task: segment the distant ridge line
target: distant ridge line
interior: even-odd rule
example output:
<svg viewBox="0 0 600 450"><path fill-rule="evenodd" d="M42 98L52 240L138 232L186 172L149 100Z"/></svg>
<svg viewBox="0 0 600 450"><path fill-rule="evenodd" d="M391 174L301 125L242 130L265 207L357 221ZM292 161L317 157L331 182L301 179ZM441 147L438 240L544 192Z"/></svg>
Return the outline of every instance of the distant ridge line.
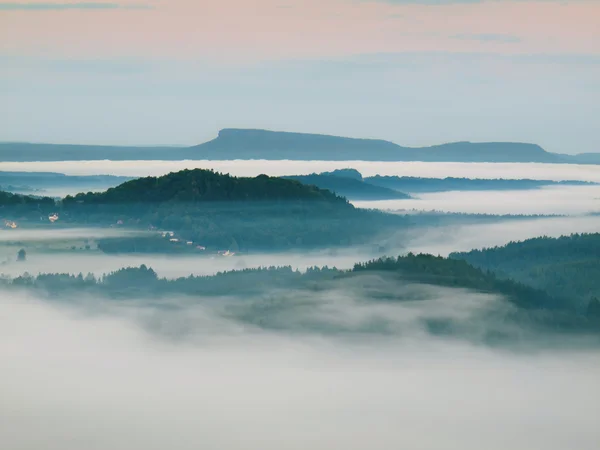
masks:
<svg viewBox="0 0 600 450"><path fill-rule="evenodd" d="M443 162L540 163L600 164L600 153L589 153L574 155L551 153L536 144L517 142L478 142L462 141L417 148L401 146L390 141L378 139L341 137L332 135L273 131L259 129L225 128L219 131L216 138L201 144L189 147L161 146L121 146L0 142L0 161L9 162L84 160L256 160L294 160L339 161L350 160L399 162L404 161Z"/></svg>

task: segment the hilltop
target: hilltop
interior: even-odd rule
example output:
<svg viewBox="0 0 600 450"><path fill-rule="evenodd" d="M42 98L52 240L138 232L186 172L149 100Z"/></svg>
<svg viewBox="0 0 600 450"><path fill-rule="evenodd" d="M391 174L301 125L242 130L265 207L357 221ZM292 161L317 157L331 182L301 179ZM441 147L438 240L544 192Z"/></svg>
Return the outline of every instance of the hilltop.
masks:
<svg viewBox="0 0 600 450"><path fill-rule="evenodd" d="M0 161L50 161L73 160L179 160L187 159L228 160L240 159L295 160L355 160L378 161L474 162L526 162L594 164L600 163L600 154L565 155L548 152L536 144L508 142L455 142L419 148L401 146L392 142L378 139L360 139L317 134L284 132L255 129L239 129L227 128L221 130L215 139L192 147L140 147L17 143L0 143Z"/></svg>
<svg viewBox="0 0 600 450"><path fill-rule="evenodd" d="M89 204L144 203L242 201L246 202L267 201L319 201L333 203L340 206L349 207L345 200L326 190L320 189L315 186L305 185L297 181L262 175L253 178L247 177L236 177L226 174L221 174L211 170L195 169L175 172L159 177L148 177L131 180L99 193L81 193L73 197L69 196L65 198L64 203L74 202Z"/></svg>
<svg viewBox="0 0 600 450"><path fill-rule="evenodd" d="M377 186L364 181L361 174L357 171L352 169L343 169L335 171L317 174L284 176L283 178L288 179L295 180L307 185L313 185L323 189L329 190L350 200L375 200L408 199L412 197L402 192L385 187Z"/></svg>
<svg viewBox="0 0 600 450"><path fill-rule="evenodd" d="M160 177L148 177L130 181L101 193L82 193L64 198L61 205L61 220L78 224L130 226L172 231L183 242L188 242L211 249L252 250L279 250L289 248L317 248L372 242L381 233L390 233L406 225L407 219L374 211L356 209L345 199L329 191L295 181L261 175L253 178L235 177L207 170L195 169L173 173ZM157 237L105 242L100 248L108 252L151 252L182 251L179 247Z"/></svg>
<svg viewBox="0 0 600 450"><path fill-rule="evenodd" d="M54 297L80 299L86 294L101 295L116 299L133 298L171 298L189 295L192 302L200 302L220 296L222 302L228 302L227 314L243 322L261 327L279 329L283 327L322 333L346 333L351 330L372 334L404 333L410 320L416 320L420 328L432 334L446 335L492 343L516 343L541 332L544 336L579 333L598 334L600 323L596 314L597 301L591 302L592 308L581 314L569 297L561 298L510 280L498 279L495 275L476 268L464 262L425 254L410 254L393 258L382 258L357 264L350 270L314 267L302 272L286 267L265 267L217 273L211 276L191 276L171 280L158 277L157 273L146 265L124 268L97 278L91 275L41 274L36 277L23 276L12 279L0 278L0 284L6 288L28 288ZM351 302L355 295L360 297L362 306L374 306L368 318L364 321L342 320L335 314L318 317L312 315L335 298L340 301L340 292ZM410 306L411 315L404 312L399 322L396 315L379 315L384 304L389 314L389 307ZM418 315L419 307L428 307L430 314ZM469 298L476 300L477 305L469 304Z"/></svg>

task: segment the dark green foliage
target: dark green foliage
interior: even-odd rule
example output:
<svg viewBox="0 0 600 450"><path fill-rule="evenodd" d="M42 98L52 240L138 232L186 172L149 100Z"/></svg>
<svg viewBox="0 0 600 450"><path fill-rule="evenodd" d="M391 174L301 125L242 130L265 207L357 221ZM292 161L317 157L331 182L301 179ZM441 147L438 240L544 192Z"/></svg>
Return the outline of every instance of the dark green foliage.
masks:
<svg viewBox="0 0 600 450"><path fill-rule="evenodd" d="M196 169L194 170L185 170L159 177L148 177L129 181L101 193L95 193L79 194L74 197L67 196L64 201L65 206L75 203L92 204L115 204L181 202L214 202L249 201L253 202L268 201L319 201L333 203L340 206L350 207L345 200L326 190L319 189L314 186L306 186L301 183L264 175L260 175L254 178L234 177L209 170Z"/></svg>
<svg viewBox="0 0 600 450"><path fill-rule="evenodd" d="M33 206L55 206L55 202L52 198L46 197L40 197L23 195L0 191L0 208L6 207Z"/></svg>
<svg viewBox="0 0 600 450"><path fill-rule="evenodd" d="M569 297L578 302L580 309L584 309L592 297L600 297L600 234L574 234L557 238L541 237L519 242L512 242L504 246L472 251L465 253L454 253L449 256L455 259L462 259L477 267L493 271L500 277L513 279L562 297Z"/></svg>
<svg viewBox="0 0 600 450"><path fill-rule="evenodd" d="M56 204L54 199L47 197L42 197L23 195L0 191L0 226L4 226L3 220L13 221L20 220L34 221L38 222L56 209Z"/></svg>
<svg viewBox="0 0 600 450"><path fill-rule="evenodd" d="M266 250L299 247L322 247L346 245L366 242L382 232L391 231L406 224L405 218L376 212L356 209L344 199L328 191L294 181L262 175L254 178L238 178L200 169L183 171L156 178L150 177L131 181L102 193L89 193L65 198L62 203L62 220L70 223L104 225L122 222L124 226L146 227L150 226L176 232L178 237L214 249ZM164 240L136 239L100 243L100 248L108 252L131 251L168 251ZM175 252L181 251L173 246Z"/></svg>
<svg viewBox="0 0 600 450"><path fill-rule="evenodd" d="M295 180L307 185L313 185L323 189L327 189L341 196L343 196L351 200L377 200L400 199L407 199L412 197L401 192L383 187L373 185L353 177L345 177L339 174L332 175L323 173L324 174L299 175L287 176L283 178Z"/></svg>
<svg viewBox="0 0 600 450"><path fill-rule="evenodd" d="M461 260L456 260L425 254L417 255L410 253L406 256L395 258L382 258L354 266L353 272L370 271L392 271L403 277L417 282L452 287L458 287L504 295L520 307L527 308L550 309L574 309L568 300L554 298L543 292L512 281L499 279L492 273L483 271Z"/></svg>
<svg viewBox="0 0 600 450"><path fill-rule="evenodd" d="M475 268L464 261L424 255L409 255L396 258L383 258L356 265L351 271L326 268L312 268L303 273L288 267L268 267L220 273L213 276L190 276L171 280L159 278L153 270L145 266L121 269L97 279L91 275L84 277L61 274L18 277L12 280L0 280L5 288L27 288L47 293L51 297L59 299L79 298L87 294L100 295L115 299L171 299L183 296L200 301L204 298L228 298L227 304L237 319L261 326L285 326L284 312L292 313L297 307L308 314L311 308L318 308L319 298L327 298L331 289L336 296L360 291L361 301L414 302L422 299L404 288L415 283L465 289L497 295L499 300L481 309L479 329L490 323L486 339L511 339L509 329L569 333L587 333L600 331L600 303L596 300L590 303L587 314L577 312L571 302L509 280L498 279L491 273ZM471 325L451 319L433 316L422 322L429 332L435 334L453 334L470 333ZM383 318L363 324L361 329L366 332L383 332L388 328ZM460 295L468 295L467 291L456 291L450 295L449 301L460 301ZM317 318L310 326L333 328ZM502 298L508 300L510 307L502 307ZM302 316L293 320L302 320Z"/></svg>

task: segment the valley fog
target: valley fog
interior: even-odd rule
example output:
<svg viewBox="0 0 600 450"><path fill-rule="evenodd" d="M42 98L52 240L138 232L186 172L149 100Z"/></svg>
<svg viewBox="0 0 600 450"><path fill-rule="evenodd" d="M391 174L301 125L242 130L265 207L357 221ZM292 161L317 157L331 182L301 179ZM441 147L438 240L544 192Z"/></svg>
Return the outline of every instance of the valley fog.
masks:
<svg viewBox="0 0 600 450"><path fill-rule="evenodd" d="M301 271L314 266L325 266L349 269L356 263L378 257L384 253L394 256L412 251L445 256L454 251L468 251L474 248L492 247L512 241L523 240L543 235L553 237L575 233L594 233L600 228L600 216L581 217L558 217L515 220L476 224L430 227L399 231L395 236L380 241L386 246L385 252L363 247L344 248L316 251L292 251L271 253L239 254L232 257L225 257L215 254L195 256L191 255L125 254L117 255L107 254L97 251L68 253L40 251L31 246L43 239L92 239L104 237L119 237L127 234L125 230L97 229L39 230L13 230L0 232L0 256L0 260L9 261L0 266L0 274L18 276L26 272L33 275L40 273L91 273L98 276L126 267L136 267L144 264L154 269L160 277L172 278L185 277L191 275L213 275L218 272L251 268L288 265ZM15 262L16 254L21 247L29 251L25 262ZM7 243L17 240L18 244L8 246ZM68 240L64 247L70 247Z"/></svg>
<svg viewBox="0 0 600 450"><path fill-rule="evenodd" d="M176 171L196 168L211 169L236 176L255 176L261 174L275 176L308 174L344 168L354 168L361 172L363 176L388 175L440 178L446 177L525 179L550 180L558 181L569 180L600 182L600 166L594 165L528 163L465 163L443 162L383 162L361 161L293 161L241 160L221 161L187 160L185 161L71 161L49 162L0 162L0 171L57 172L69 175L88 175L157 176Z"/></svg>
<svg viewBox="0 0 600 450"><path fill-rule="evenodd" d="M209 303L172 312L126 304L119 306L90 298L80 306L50 304L32 296L13 291L0 293L0 368L3 374L0 389L0 433L4 447L22 450L57 447L63 450L96 449L184 449L296 449L367 448L382 449L414 448L467 450L516 448L529 450L596 449L600 436L596 421L600 394L596 384L600 373L599 353L585 350L515 352L490 349L464 342L428 337L411 325L411 319L427 312L427 308L407 314L411 307L387 305L380 312L408 330L401 337L352 334L337 337L308 333L270 332L242 325L224 317ZM433 296L461 307L459 315L467 314L485 299L463 291L439 290ZM362 308L338 296L336 312L344 311L341 320L356 323L376 313L380 307ZM326 320L333 320L324 309L316 313Z"/></svg>
<svg viewBox="0 0 600 450"><path fill-rule="evenodd" d="M576 215L594 212L600 212L600 186L552 186L529 190L499 191L454 191L435 193L423 193L415 194L413 199L371 201L352 201L355 207L380 209L385 211L422 210L429 211L433 210L449 212L481 214L552 215Z"/></svg>

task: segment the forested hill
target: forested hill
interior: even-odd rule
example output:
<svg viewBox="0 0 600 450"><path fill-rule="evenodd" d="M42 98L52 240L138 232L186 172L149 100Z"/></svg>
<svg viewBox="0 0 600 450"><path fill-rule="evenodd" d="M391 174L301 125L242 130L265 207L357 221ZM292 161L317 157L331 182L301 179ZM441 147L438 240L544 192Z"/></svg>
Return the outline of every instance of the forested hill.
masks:
<svg viewBox="0 0 600 450"><path fill-rule="evenodd" d="M529 285L561 296L569 295L580 300L581 305L586 305L591 299L600 298L600 234L575 234L558 238L541 237L519 242L512 242L505 246L460 253L450 254L451 258L464 260L477 267L495 272L499 277L510 278Z"/></svg>
<svg viewBox="0 0 600 450"><path fill-rule="evenodd" d="M41 204L46 205L50 205L54 206L55 203L53 199L48 197L40 197L16 194L10 192L0 191L0 208L8 207L10 208L14 207L27 206L36 206Z"/></svg>
<svg viewBox="0 0 600 450"><path fill-rule="evenodd" d="M304 273L285 267L258 268L219 273L213 276L192 276L171 280L158 277L155 271L145 266L121 269L98 279L92 275L45 274L34 277L26 275L12 279L0 278L0 286L19 289L30 288L63 299L85 298L87 294L104 295L114 298L162 298L171 300L175 296L191 296L195 302L221 297L222 302L232 301L226 309L236 319L263 327L293 326L289 318L298 317L295 326L314 332L346 332L355 320L341 320L332 313L309 319L321 307L339 296L360 297L364 306L373 301L373 316L359 326L362 333L392 333L389 321L394 316L377 318L376 312L383 302L392 307L406 304L412 312L407 316L419 321L419 326L432 333L482 339L492 342L515 342L523 338L525 331L541 331L545 333L600 333L600 322L596 313L578 312L568 297L563 299L509 280L501 280L464 262L430 255L408 255L395 258L384 258L357 265L349 271L332 268L310 268ZM494 299L481 297L477 298L478 305L468 305L470 296L476 292L495 295ZM430 291L425 285L464 289L460 291L438 290ZM412 315L422 307L427 307L434 314ZM398 331L405 332L407 323L403 318Z"/></svg>
<svg viewBox="0 0 600 450"><path fill-rule="evenodd" d="M310 201L331 203L341 207L351 207L346 200L328 191L309 185L304 185L297 181L262 175L252 178L234 177L227 174L222 174L209 170L195 169L181 171L158 177L147 177L129 181L100 193L81 193L73 197L69 196L64 199L63 203L108 204L142 203L188 202L269 201Z"/></svg>
<svg viewBox="0 0 600 450"><path fill-rule="evenodd" d="M384 187L376 186L365 182L361 179L346 177L337 174L320 173L322 174L298 175L284 176L283 178L297 181L307 185L313 185L323 189L326 189L352 200L375 200L406 199L411 198L410 196L402 192Z"/></svg>
<svg viewBox="0 0 600 450"><path fill-rule="evenodd" d="M196 169L173 173L160 177L148 177L130 181L101 193L82 193L64 198L61 204L61 222L90 225L113 225L173 231L179 240L212 250L227 249L234 251L267 251L294 248L319 248L376 242L381 233L388 235L407 225L407 220L399 216L354 208L345 198L337 196L329 191L302 184L297 181L260 175L254 178L238 178L206 170ZM167 247L177 251L178 246L158 237L152 240L125 239L120 242L111 241L100 247L107 252L144 252L165 251Z"/></svg>

